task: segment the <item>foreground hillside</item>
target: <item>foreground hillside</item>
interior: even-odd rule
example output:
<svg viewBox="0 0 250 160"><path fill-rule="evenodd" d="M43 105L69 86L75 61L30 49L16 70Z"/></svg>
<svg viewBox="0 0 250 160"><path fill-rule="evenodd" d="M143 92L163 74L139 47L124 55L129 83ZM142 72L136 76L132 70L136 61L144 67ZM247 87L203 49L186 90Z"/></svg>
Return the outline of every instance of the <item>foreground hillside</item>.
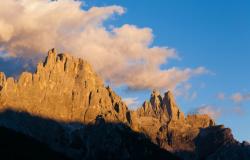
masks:
<svg viewBox="0 0 250 160"><path fill-rule="evenodd" d="M42 160L46 159L61 160L70 160L66 156L60 153L56 152L52 150L46 145L28 136L4 127L0 127L0 155L1 159L6 159L10 160L17 159L31 159Z"/></svg>
<svg viewBox="0 0 250 160"><path fill-rule="evenodd" d="M179 159L177 156L183 159L229 159L236 160L240 159L244 160L250 158L250 146L245 142L241 144L234 139L230 129L219 126L207 115L191 115L185 116L176 103L173 94L169 91L162 96L159 92L153 91L149 101L145 101L141 107L136 111L130 111L120 97L109 87L105 87L101 78L95 73L90 65L84 60L73 57L67 54L57 54L52 48L44 62L37 65L37 69L35 73L23 72L17 81L11 77L6 77L2 71L0 74L0 125L9 128L43 143L53 150L62 154L72 159Z"/></svg>

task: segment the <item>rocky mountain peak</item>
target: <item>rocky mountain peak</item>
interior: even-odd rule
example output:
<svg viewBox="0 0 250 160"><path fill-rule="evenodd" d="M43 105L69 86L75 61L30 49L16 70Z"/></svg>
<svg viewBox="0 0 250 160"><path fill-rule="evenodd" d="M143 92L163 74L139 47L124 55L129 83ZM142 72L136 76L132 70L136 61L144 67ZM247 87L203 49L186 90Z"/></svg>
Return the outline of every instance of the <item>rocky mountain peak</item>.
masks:
<svg viewBox="0 0 250 160"><path fill-rule="evenodd" d="M48 52L48 55L43 63L38 63L37 68L35 73L23 72L20 76L18 80L14 80L12 77L8 77L6 81L3 72L0 76L1 95L0 100L2 103L1 110L8 106L15 110L27 111L32 114L63 121L78 121L86 123L93 122L99 114L106 113L104 116L108 121L116 121L127 122L126 117L127 107L115 93L105 87L102 80L93 70L90 64L85 60L73 57L67 54L57 54L54 48Z"/></svg>
<svg viewBox="0 0 250 160"><path fill-rule="evenodd" d="M2 88L2 87L6 80L5 74L2 72L0 72L0 88L1 86L0 91Z"/></svg>
<svg viewBox="0 0 250 160"><path fill-rule="evenodd" d="M184 120L185 116L184 118L184 113L182 112L181 111L177 105L173 94L171 91L167 91L164 95L163 102L163 106L167 108L168 115L171 120L180 120L178 119Z"/></svg>
<svg viewBox="0 0 250 160"><path fill-rule="evenodd" d="M163 99L159 91L155 90L153 90L150 96L150 97L149 101L145 101L141 107L137 110L137 114L141 117L153 117L161 120L167 122L169 118L168 119L168 115L166 107L163 106Z"/></svg>
<svg viewBox="0 0 250 160"><path fill-rule="evenodd" d="M171 100L175 103L174 93L173 95L172 91L168 90L170 91L165 92L164 97L165 98L169 98L167 99Z"/></svg>
<svg viewBox="0 0 250 160"><path fill-rule="evenodd" d="M107 154L107 148L111 155L120 156L119 152L123 153L123 159L128 159L128 155L138 155L124 142L128 138L135 137L135 135L121 135L122 132L131 133L130 130L142 134L139 139L146 136L155 144L166 151L170 151L178 155L184 159L205 159L208 157L224 157L229 158L225 154L234 151L239 155L246 154L250 154L250 149L249 144L245 143L241 144L234 139L230 129L225 128L222 126L216 126L215 122L207 115L191 115L185 116L176 103L173 92L169 91L162 96L159 91L153 90L148 101L145 101L142 106L135 111L130 111L120 97L109 87L104 86L104 82L92 68L88 62L65 53L57 54L55 48L49 51L44 62L38 63L37 68L35 73L23 72L17 80L12 77L6 77L4 73L0 71L0 113L4 113L5 110L11 110L18 113L25 112L24 119L18 119L16 113L8 113L6 118L0 117L0 125L9 127L23 133L31 136L63 152L67 151L71 157L77 158L88 155L93 155L92 150ZM27 114L33 117L41 117L50 121L36 124L32 121L27 121ZM141 151L142 147L138 147L142 154L147 153L149 149ZM128 142L132 144L137 143L136 139L132 139ZM71 154L76 152L78 156ZM52 120L58 124L51 122Z"/></svg>
<svg viewBox="0 0 250 160"><path fill-rule="evenodd" d="M159 91L154 89L155 90L152 90L151 94L151 98L160 97L161 97L160 92Z"/></svg>
<svg viewBox="0 0 250 160"><path fill-rule="evenodd" d="M151 116L156 117L162 120L163 121L167 122L170 120L183 120L185 119L184 114L179 108L176 103L175 100L173 93L171 91L167 91L164 95L163 98L158 90L153 90L150 97L150 101L145 101L142 107L138 109L138 114L141 116Z"/></svg>
<svg viewBox="0 0 250 160"><path fill-rule="evenodd" d="M155 111L160 110L160 109L162 102L162 98L159 91L155 90L153 90L151 94L150 101L150 102L152 106Z"/></svg>
<svg viewBox="0 0 250 160"><path fill-rule="evenodd" d="M49 51L44 63L44 66L49 67L53 67L55 65L57 58L57 54L55 49L54 48L50 50Z"/></svg>

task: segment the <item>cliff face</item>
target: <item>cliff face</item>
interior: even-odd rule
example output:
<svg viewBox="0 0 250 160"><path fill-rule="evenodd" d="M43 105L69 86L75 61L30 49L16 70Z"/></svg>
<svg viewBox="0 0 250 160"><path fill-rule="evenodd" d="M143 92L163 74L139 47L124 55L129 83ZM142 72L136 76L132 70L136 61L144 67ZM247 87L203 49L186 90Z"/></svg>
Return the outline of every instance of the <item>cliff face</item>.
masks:
<svg viewBox="0 0 250 160"><path fill-rule="evenodd" d="M86 123L94 122L97 115L103 115L107 121L120 121L126 123L126 115L127 109L126 105L122 102L120 97L115 94L109 87L105 87L100 77L93 71L91 66L85 61L81 59L77 59L67 54L61 54L57 55L53 49L48 54L48 56L44 63L39 63L37 66L37 70L34 74L26 72L22 73L17 81L10 77L6 79L4 73L0 73L0 85L1 90L0 101L1 109L9 108L30 113L43 117L64 121L76 121Z"/></svg>
<svg viewBox="0 0 250 160"><path fill-rule="evenodd" d="M142 132L149 136L153 142L165 149L174 152L180 152L182 156L187 156L182 153L190 152L190 154L194 154L196 148L195 143L195 139L198 135L200 131L200 128L205 128L216 125L210 117L206 115L190 115L185 117L183 112L179 108L176 103L173 95L170 91L166 92L163 97L157 91L153 91L151 95L150 101L145 101L142 107L139 108L134 114L132 121L131 127L135 130Z"/></svg>
<svg viewBox="0 0 250 160"><path fill-rule="evenodd" d="M230 129L220 125L216 125L213 119L212 119L207 115L189 115L185 118L184 114L176 104L173 94L169 91L165 93L163 97L156 91L152 91L150 101L145 101L141 107L136 111L130 112L131 114L130 127L137 131L144 133L156 144L162 148L172 152L184 159L191 160L218 160L216 159L225 160L229 159L232 160L236 160L240 159L247 160L250 155L250 146L247 142L240 143L235 140Z"/></svg>
<svg viewBox="0 0 250 160"><path fill-rule="evenodd" d="M123 159L133 159L151 157L162 159L178 159L167 152L168 151L176 154L184 159L200 159L227 158L227 151L237 150L237 154L250 155L249 145L238 143L233 137L230 130L220 126L216 126L214 121L208 115L191 115L185 116L176 103L173 94L169 91L162 96L159 92L153 91L149 101L145 101L142 106L135 111L129 111L127 107L120 97L115 94L110 87L105 87L103 82L99 76L95 73L90 65L84 60L75 58L67 54L56 54L53 48L49 53L44 63L39 63L34 74L26 72L22 73L17 81L11 77L6 78L4 73L0 72L0 113L5 113L6 110L11 110L18 113L7 112L0 117L0 125L11 128L30 136L49 145L53 149L66 154L70 157L76 159L100 159L104 157ZM38 120L32 116L46 119L46 121ZM96 153L100 153L101 157L96 157ZM147 140L148 139L155 144L150 144ZM26 113L22 117L19 113ZM220 135L219 138L215 135Z"/></svg>

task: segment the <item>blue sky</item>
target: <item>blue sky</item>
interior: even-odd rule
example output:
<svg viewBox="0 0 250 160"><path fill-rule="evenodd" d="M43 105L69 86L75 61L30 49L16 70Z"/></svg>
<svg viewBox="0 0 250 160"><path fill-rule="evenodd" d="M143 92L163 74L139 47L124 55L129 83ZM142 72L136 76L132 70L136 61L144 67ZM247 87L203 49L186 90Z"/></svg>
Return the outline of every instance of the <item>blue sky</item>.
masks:
<svg viewBox="0 0 250 160"><path fill-rule="evenodd" d="M249 73L250 65L250 2L242 0L223 0L219 1L215 0L206 0L198 1L192 0L188 1L172 0L154 0L149 1L119 0L99 1L101 0L89 0L85 2L89 6L121 5L126 8L126 13L120 17L108 21L107 25L110 24L119 26L126 23L130 24L134 24L140 27L150 27L153 31L155 45L167 46L176 49L182 60L173 60L164 66L165 68L173 66L184 67L191 67L204 66L215 74L204 75L191 79L192 88L190 92L197 92L197 98L192 100L187 99L182 96L177 97L178 103L186 114L199 106L208 105L218 109L221 113L220 117L217 119L217 123L223 123L227 127L231 127L235 136L238 140L250 140L250 130L249 126L250 118L250 104L248 100L236 103L231 100L231 96L235 93L239 93L246 94L250 93L250 77ZM139 102L143 101L145 98L149 98L150 91L124 91L124 88L116 88L116 90L122 97L138 97ZM224 95L224 100L221 100L216 96L220 93Z"/></svg>
<svg viewBox="0 0 250 160"><path fill-rule="evenodd" d="M128 0L85 0L81 9L79 1L71 0L46 1L20 0L21 1L11 0L1 3L0 10L0 71L5 71L9 75L17 76L20 71L33 69L37 59L45 56L48 49L55 47L60 52L66 52L78 57L87 59L106 81L110 81L116 92L125 99L137 102L129 107L136 108L146 99L150 98L150 92L153 87L160 87L164 90L169 86L178 84L182 85L182 90L175 90L177 102L181 108L186 114L196 111L210 114L217 117L217 123L231 128L236 138L241 141L246 140L250 141L250 130L249 126L250 118L250 78L249 74L250 62L250 2L246 0L191 0L187 1L173 0L146 0L142 1ZM177 82L170 81L169 70L174 67L178 67L170 74L185 73L186 68L191 68L185 76L174 80L182 79ZM171 59L174 53L165 47L173 48L179 55L179 59ZM202 74L198 74L196 69L201 66L210 71L205 74L206 70L202 70ZM152 40L150 28L154 36L152 43L148 47L148 41ZM164 63L163 59L169 59L168 63ZM138 90L138 88L151 88L151 89ZM133 90L128 89L127 85L131 86ZM185 83L185 78L190 79ZM13 8L11 11L5 8Z"/></svg>

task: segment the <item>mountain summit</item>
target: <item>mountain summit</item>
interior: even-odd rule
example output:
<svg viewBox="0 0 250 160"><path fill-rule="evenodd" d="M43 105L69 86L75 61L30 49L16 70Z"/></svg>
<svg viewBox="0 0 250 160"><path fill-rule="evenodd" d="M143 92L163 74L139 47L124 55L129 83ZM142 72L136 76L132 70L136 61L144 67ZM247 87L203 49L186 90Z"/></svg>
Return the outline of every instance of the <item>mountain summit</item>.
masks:
<svg viewBox="0 0 250 160"><path fill-rule="evenodd" d="M171 91L166 92L163 96L156 90L152 92L149 100L144 102L142 106L135 111L130 111L126 105L118 95L109 87L105 87L103 81L93 70L91 66L87 61L73 57L68 54L57 54L54 49L48 51L48 55L43 63L38 63L37 68L35 73L23 72L17 81L11 77L7 78L3 72L0 73L0 125L9 128L33 138L48 145L51 149L64 154L68 157L74 159L179 159L174 154L183 159L210 159L247 159L250 155L250 146L246 143L239 143L234 139L230 129L215 124L214 120L207 115L189 115L186 117L177 104Z"/></svg>
<svg viewBox="0 0 250 160"><path fill-rule="evenodd" d="M0 73L1 84L0 82L1 92L0 100L1 110L6 106L19 111L26 111L34 115L62 121L76 121L84 123L93 122L97 115L102 115L107 121L114 122L120 121L126 123L126 117L127 107L115 93L108 87L104 87L103 81L101 79L93 70L91 66L84 60L75 58L67 54L56 54L54 49L50 51L44 63L38 63L36 72L34 74L26 72L22 73L17 81L10 77L6 79L4 73Z"/></svg>

